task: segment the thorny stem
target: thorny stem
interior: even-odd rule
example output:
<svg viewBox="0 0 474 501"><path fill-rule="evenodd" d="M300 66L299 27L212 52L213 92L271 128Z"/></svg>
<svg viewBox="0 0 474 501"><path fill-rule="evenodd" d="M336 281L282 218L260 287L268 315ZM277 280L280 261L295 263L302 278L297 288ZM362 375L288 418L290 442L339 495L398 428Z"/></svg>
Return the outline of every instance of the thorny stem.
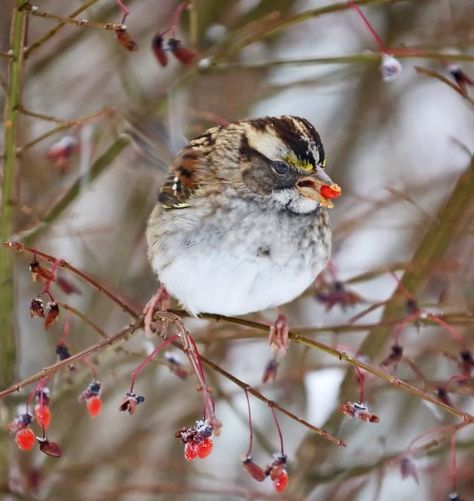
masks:
<svg viewBox="0 0 474 501"><path fill-rule="evenodd" d="M280 443L280 447L281 455L283 456L285 455L284 448L284 443L282 431L277 417L276 414L273 403L268 403L272 413L272 414L277 430L279 437Z"/></svg>
<svg viewBox="0 0 474 501"><path fill-rule="evenodd" d="M137 377L148 363L163 349L175 340L179 336L174 335L160 343L137 367L131 374L131 378L130 393L134 393L134 388L135 382Z"/></svg>

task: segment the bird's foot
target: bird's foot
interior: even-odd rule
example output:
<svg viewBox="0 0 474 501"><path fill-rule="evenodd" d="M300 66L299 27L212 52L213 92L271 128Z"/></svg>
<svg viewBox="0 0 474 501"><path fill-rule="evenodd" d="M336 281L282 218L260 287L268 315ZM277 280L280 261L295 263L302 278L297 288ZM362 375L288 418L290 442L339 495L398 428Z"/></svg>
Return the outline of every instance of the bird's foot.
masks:
<svg viewBox="0 0 474 501"><path fill-rule="evenodd" d="M286 353L289 346L289 327L287 317L283 314L280 313L274 323L270 328L268 339L268 342L272 349L277 359L283 358Z"/></svg>
<svg viewBox="0 0 474 501"><path fill-rule="evenodd" d="M285 355L289 346L289 328L288 321L285 315L280 313L274 323L270 328L268 339L268 342L273 352L273 356L266 365L262 379L263 384L264 383L271 380L275 380L277 373L279 362Z"/></svg>
<svg viewBox="0 0 474 501"><path fill-rule="evenodd" d="M152 326L153 320L153 313L156 311L167 311L169 308L169 303L170 297L164 286L161 286L158 290L150 299L146 304L143 310L144 318L144 332L147 337L151 337L153 334L153 330Z"/></svg>

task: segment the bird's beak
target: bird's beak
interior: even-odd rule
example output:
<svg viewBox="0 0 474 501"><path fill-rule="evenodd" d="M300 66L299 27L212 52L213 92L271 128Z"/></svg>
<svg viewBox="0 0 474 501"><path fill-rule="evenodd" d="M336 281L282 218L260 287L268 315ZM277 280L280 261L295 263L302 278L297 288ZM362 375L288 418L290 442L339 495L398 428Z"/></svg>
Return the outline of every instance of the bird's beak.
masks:
<svg viewBox="0 0 474 501"><path fill-rule="evenodd" d="M328 208L333 208L334 206L331 200L340 196L341 194L341 188L331 180L329 176L320 168L316 168L314 175L304 177L298 181L296 186L301 195L312 200L316 201L321 205Z"/></svg>

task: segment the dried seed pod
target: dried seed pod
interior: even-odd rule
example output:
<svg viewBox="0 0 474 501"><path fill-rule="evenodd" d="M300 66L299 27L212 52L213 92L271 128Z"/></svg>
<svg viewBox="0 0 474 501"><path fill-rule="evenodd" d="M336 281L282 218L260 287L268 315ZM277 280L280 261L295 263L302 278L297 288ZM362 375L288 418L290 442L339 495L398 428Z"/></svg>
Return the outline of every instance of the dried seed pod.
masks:
<svg viewBox="0 0 474 501"><path fill-rule="evenodd" d="M56 443L55 442L51 442L46 438L44 438L36 437L38 441L40 449L43 453L49 456L54 457L59 457L63 454L62 453L60 446Z"/></svg>
<svg viewBox="0 0 474 501"><path fill-rule="evenodd" d="M36 259L33 259L29 265L30 272L32 273L32 279L34 282L39 281L49 282L55 280L55 277L53 273L42 266L40 264Z"/></svg>
<svg viewBox="0 0 474 501"><path fill-rule="evenodd" d="M398 344L391 347L391 352L386 359L385 358L381 364L383 367L387 367L394 366L395 368L399 365L398 364L402 358L403 354L403 348L399 345Z"/></svg>
<svg viewBox="0 0 474 501"><path fill-rule="evenodd" d="M242 463L245 470L251 477L260 482L262 482L267 476L264 469L261 468L258 464L254 463L251 456L247 456L243 458Z"/></svg>
<svg viewBox="0 0 474 501"><path fill-rule="evenodd" d="M44 305L42 300L40 299L42 298L34 298L31 302L29 312L30 310L30 315L33 319L35 317L44 318L45 316Z"/></svg>
<svg viewBox="0 0 474 501"><path fill-rule="evenodd" d="M134 394L136 393L126 392L126 398L122 402L119 407L119 411L127 411L131 416L135 412L136 406L145 401L145 397L138 395Z"/></svg>
<svg viewBox="0 0 474 501"><path fill-rule="evenodd" d="M59 316L60 311L59 306L55 301L49 301L46 306L46 310L47 312L45 318L44 324L44 328L47 329L57 321Z"/></svg>
<svg viewBox="0 0 474 501"><path fill-rule="evenodd" d="M138 46L134 40L132 39L127 30L126 27L122 26L115 30L116 37L118 41L123 47L129 51L136 51L138 50Z"/></svg>
<svg viewBox="0 0 474 501"><path fill-rule="evenodd" d="M168 62L168 58L163 46L164 42L163 36L159 33L154 36L152 43L152 49L159 63L162 67L166 66Z"/></svg>
<svg viewBox="0 0 474 501"><path fill-rule="evenodd" d="M182 44L180 40L172 38L168 39L168 48L179 61L184 64L187 65L191 64L197 57L199 55L191 49L182 46Z"/></svg>

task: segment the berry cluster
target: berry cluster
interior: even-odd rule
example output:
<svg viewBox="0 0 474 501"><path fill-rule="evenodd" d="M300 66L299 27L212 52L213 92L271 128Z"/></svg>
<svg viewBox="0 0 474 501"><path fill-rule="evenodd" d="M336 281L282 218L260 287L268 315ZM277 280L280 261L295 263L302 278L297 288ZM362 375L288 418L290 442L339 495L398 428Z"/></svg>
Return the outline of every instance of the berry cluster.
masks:
<svg viewBox="0 0 474 501"><path fill-rule="evenodd" d="M269 476L273 483L274 487L277 492L281 492L285 490L288 484L288 475L286 469L287 458L285 454L279 453L275 453L271 462L264 468L261 467L253 461L251 455L244 456L242 463L245 470L251 477L260 482Z"/></svg>
<svg viewBox="0 0 474 501"><path fill-rule="evenodd" d="M212 452L213 446L213 437L212 439L213 430L212 426L205 420L197 420L194 426L188 428L184 428L178 431L175 435L185 445L184 450L184 456L186 460L191 461L198 457L202 459L208 456Z"/></svg>

